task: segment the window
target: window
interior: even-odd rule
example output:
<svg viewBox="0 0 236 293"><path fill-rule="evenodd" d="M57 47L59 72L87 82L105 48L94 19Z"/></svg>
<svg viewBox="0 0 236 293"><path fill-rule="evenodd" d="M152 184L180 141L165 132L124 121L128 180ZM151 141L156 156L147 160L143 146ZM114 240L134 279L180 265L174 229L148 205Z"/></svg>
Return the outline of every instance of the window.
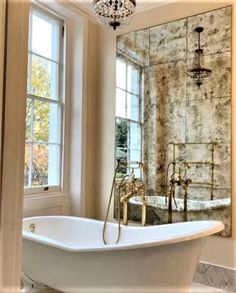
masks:
<svg viewBox="0 0 236 293"><path fill-rule="evenodd" d="M25 169L24 184L25 188L32 190L34 187L37 191L60 190L61 183L62 167L63 123L63 112L64 106L63 87L63 69L64 65L63 58L63 21L55 16L38 8L32 7L30 14L29 25L28 64L27 95L26 122L25 161Z"/></svg>
<svg viewBox="0 0 236 293"><path fill-rule="evenodd" d="M117 76L116 99L116 159L123 159L130 161L140 162L142 159L142 92L142 68L133 62L122 57L117 58L117 71L116 76ZM130 170L122 167L117 174L118 178L124 174L129 173ZM136 170L136 176L140 176L139 170Z"/></svg>

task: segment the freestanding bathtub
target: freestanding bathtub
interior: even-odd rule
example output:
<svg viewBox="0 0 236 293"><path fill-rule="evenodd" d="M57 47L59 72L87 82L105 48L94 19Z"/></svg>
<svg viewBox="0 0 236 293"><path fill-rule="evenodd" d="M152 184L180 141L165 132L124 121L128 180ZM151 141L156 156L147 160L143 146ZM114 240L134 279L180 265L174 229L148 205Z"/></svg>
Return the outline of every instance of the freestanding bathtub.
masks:
<svg viewBox="0 0 236 293"><path fill-rule="evenodd" d="M121 238L119 244L114 244L117 231L117 224L108 223L107 228L108 240L110 244L104 245L102 239L103 222L84 218L59 216L44 216L40 217L24 218L23 223L23 250L22 271L33 280L64 292L83 293L147 293L162 292L180 293L188 292L205 238L210 235L221 231L224 227L221 222L213 221L200 221L143 227L121 226ZM35 226L35 231L31 233L32 227Z"/></svg>

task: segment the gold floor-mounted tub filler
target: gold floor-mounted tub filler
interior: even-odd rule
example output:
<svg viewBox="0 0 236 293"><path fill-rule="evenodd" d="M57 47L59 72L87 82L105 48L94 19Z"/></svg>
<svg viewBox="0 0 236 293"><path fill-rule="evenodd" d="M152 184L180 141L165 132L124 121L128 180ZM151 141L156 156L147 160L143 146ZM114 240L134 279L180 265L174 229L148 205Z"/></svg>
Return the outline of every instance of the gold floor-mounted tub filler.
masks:
<svg viewBox="0 0 236 293"><path fill-rule="evenodd" d="M118 209L118 233L116 243L118 243L120 238L120 234L121 228L120 230L121 220L121 203L123 206L123 224L128 226L128 206L129 200L133 197L140 196L142 201L142 216L141 225L144 226L146 225L147 202L146 199L146 190L145 185L141 178L143 173L143 163L141 162L121 160L117 160L117 165L114 173L110 195L108 206L104 223L103 230L103 240L104 244L107 244L106 235L106 226L107 222L113 194L115 187L118 191L118 205L117 203ZM121 166L127 167L131 170L130 174L126 174L116 183L116 175L118 171ZM135 169L139 169L141 174L140 178L136 178L135 173Z"/></svg>
<svg viewBox="0 0 236 293"><path fill-rule="evenodd" d="M173 200L177 208L177 204L175 198L175 186L181 186L184 191L184 210L183 208L184 216L184 221L188 221L188 192L190 184L197 185L208 185L211 189L210 200L214 200L215 176L215 168L218 164L215 164L215 149L217 145L216 141L211 143L170 143L173 147L173 157L172 161L168 164L166 176L167 184L166 183L167 188L166 195L166 205L168 197L168 223L172 223L172 200ZM176 150L178 147L182 147L186 148L187 146L191 146L194 145L206 145L210 153L210 161L199 161L181 160L181 161L176 158ZM211 174L210 173L211 182L199 182L193 181L189 178L187 173L188 169L190 169L192 165L209 165ZM172 165L172 172L169 179L169 169Z"/></svg>
<svg viewBox="0 0 236 293"><path fill-rule="evenodd" d="M138 167L133 167L131 168L132 170L128 178L128 181L124 181L122 180L120 184L118 186L118 205L123 204L123 223L124 225L128 225L128 203L130 198L140 196L142 201L142 218L141 222L142 226L146 226L146 212L147 208L146 207L147 205L145 192L146 192L145 184L144 184L140 178L139 180L135 177L134 168L139 169L142 173L143 165L141 162L131 162L128 164L136 164L137 166Z"/></svg>
<svg viewBox="0 0 236 293"><path fill-rule="evenodd" d="M166 173L166 204L168 211L168 223L172 223L172 217L173 211L172 200L177 208L177 203L175 199L175 187L178 186L182 188L184 192L184 198L183 217L184 221L188 221L188 207L189 185L206 185L211 188L210 199L214 200L215 174L215 167L217 166L215 163L215 152L216 142L210 143L201 143L201 145L206 145L210 153L210 160L206 161L178 160L176 157L176 150L179 146L184 147L191 145L200 145L198 143L171 143L173 150L173 156L172 161L169 162ZM115 189L118 195L117 198L117 207L118 233L116 243L119 243L121 228L120 230L121 220L121 204L123 207L123 224L128 226L128 212L129 200L133 197L141 197L142 211L141 225L145 227L147 220L147 207L146 186L142 179L143 177L143 168L144 166L142 162L135 162L123 160L117 160L117 165L114 173L111 191L103 230L103 240L104 244L107 244L106 237L106 226L113 193ZM210 165L210 178L211 178L210 182L199 182L193 181L188 176L188 169L190 169L192 165ZM118 180L115 178L121 166L131 171L127 174L124 174L122 178ZM135 170L140 170L140 178L136 178ZM172 171L169 178L169 170L172 166Z"/></svg>

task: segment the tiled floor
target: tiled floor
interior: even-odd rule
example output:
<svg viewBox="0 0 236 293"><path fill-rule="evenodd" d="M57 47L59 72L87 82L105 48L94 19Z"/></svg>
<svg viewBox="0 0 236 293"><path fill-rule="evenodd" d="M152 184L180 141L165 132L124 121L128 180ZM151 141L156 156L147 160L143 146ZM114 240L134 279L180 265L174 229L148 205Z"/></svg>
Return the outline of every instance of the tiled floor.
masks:
<svg viewBox="0 0 236 293"><path fill-rule="evenodd" d="M210 287L195 283L193 283L191 288L190 293L227 293L225 292L229 293L229 291L226 291L218 289L211 287ZM51 289L47 288L49 289L24 289L20 292L23 293L60 293L59 291Z"/></svg>
<svg viewBox="0 0 236 293"><path fill-rule="evenodd" d="M225 292L230 293L229 291L221 290L222 289L217 289L213 287L209 287L201 284L193 283L191 288L190 293L227 293Z"/></svg>

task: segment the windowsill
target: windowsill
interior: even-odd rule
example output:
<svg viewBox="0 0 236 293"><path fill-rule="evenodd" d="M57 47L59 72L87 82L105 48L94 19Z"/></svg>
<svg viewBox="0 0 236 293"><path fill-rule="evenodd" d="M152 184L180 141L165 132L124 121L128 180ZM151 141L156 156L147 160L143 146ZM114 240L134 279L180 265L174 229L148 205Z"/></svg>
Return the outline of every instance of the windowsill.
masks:
<svg viewBox="0 0 236 293"><path fill-rule="evenodd" d="M24 194L24 199L42 199L46 198L63 197L69 197L69 193L63 192L46 192L48 193L44 192L46 193L41 193L33 194L35 193L29 194Z"/></svg>
<svg viewBox="0 0 236 293"><path fill-rule="evenodd" d="M54 186L50 185L52 186L46 186L30 187L25 187L24 189L24 193L25 197L27 195L43 195L57 193L62 193L62 189L61 187L57 185L58 186Z"/></svg>

